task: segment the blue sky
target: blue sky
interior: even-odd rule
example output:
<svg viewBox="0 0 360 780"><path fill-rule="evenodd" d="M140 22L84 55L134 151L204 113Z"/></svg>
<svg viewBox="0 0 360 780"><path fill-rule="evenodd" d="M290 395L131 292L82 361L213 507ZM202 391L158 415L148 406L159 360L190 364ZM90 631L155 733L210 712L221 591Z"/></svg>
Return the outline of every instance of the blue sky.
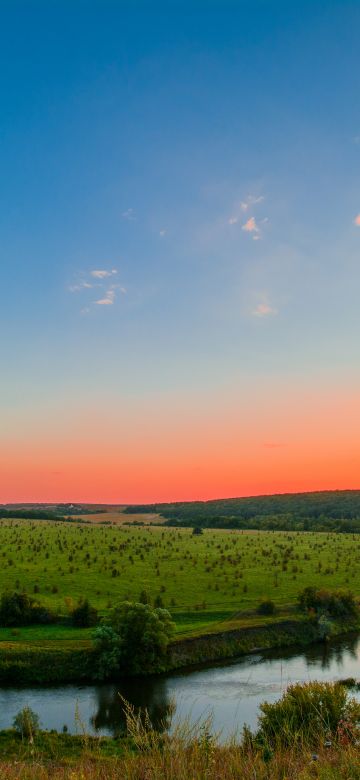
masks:
<svg viewBox="0 0 360 780"><path fill-rule="evenodd" d="M42 409L52 401L67 416L67 403L75 410L87 403L127 403L127 399L193 391L203 397L221 387L272 382L292 384L316 381L322 388L341 379L348 388L359 378L359 224L360 105L358 100L360 9L358 2L260 2L90 2L0 2L0 141L0 256L2 285L0 357L4 371L0 392L0 423L14 418L22 429L34 417L42 428Z"/></svg>

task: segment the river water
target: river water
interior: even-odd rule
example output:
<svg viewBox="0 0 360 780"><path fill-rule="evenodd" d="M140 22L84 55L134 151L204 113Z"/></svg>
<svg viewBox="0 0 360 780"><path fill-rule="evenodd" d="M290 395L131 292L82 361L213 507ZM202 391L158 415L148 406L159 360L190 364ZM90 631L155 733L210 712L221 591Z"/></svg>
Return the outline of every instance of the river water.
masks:
<svg viewBox="0 0 360 780"><path fill-rule="evenodd" d="M39 715L42 728L62 730L65 724L70 733L89 733L107 735L119 734L124 724L120 694L136 707L146 707L154 724L158 727L169 715L171 708L175 706L174 720L188 718L193 722L211 715L213 719L212 731L219 733L224 738L239 732L245 723L252 727L256 726L260 705L263 701L274 702L291 682L316 680L331 681L351 677L360 678L360 637L349 636L328 645L321 644L313 645L305 650L266 652L248 656L218 665L160 677L126 680L116 684L27 688L0 688L0 729L10 727L16 713L27 704Z"/></svg>

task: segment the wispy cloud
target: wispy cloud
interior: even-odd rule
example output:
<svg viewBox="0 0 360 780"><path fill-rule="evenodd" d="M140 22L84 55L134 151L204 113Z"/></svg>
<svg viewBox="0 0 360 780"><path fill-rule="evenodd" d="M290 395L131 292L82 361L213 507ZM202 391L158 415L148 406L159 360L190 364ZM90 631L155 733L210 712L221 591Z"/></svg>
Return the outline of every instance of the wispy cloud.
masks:
<svg viewBox="0 0 360 780"><path fill-rule="evenodd" d="M79 292L85 289L91 289L97 285L83 279L81 279L78 282L69 286L69 291L73 293L75 292Z"/></svg>
<svg viewBox="0 0 360 780"><path fill-rule="evenodd" d="M260 232L255 217L251 216L242 226L242 230L246 232L253 233L258 233Z"/></svg>
<svg viewBox="0 0 360 780"><path fill-rule="evenodd" d="M115 297L115 293L114 291L110 289L110 290L106 291L106 296L94 302L97 305L113 305L114 303Z"/></svg>
<svg viewBox="0 0 360 780"><path fill-rule="evenodd" d="M105 279L117 274L117 270L112 268L109 272L109 270L94 270L90 271L90 275L95 278L100 279Z"/></svg>
<svg viewBox="0 0 360 780"><path fill-rule="evenodd" d="M278 310L274 307L266 300L261 300L263 301L258 302L254 309L252 311L252 316L259 318L265 318L270 316L274 316L278 314Z"/></svg>
<svg viewBox="0 0 360 780"><path fill-rule="evenodd" d="M264 196L257 196L250 194L245 199L235 204L231 214L227 221L228 225L234 225L238 223L242 220L244 213L253 211L253 208L264 201ZM247 232L260 233L260 229L256 221L254 216L250 216L246 223L241 228ZM267 219L266 219L262 220L264 224Z"/></svg>
<svg viewBox="0 0 360 780"><path fill-rule="evenodd" d="M354 223L356 226L360 227L360 212L354 219Z"/></svg>
<svg viewBox="0 0 360 780"><path fill-rule="evenodd" d="M166 235L166 231L167 230L163 229L159 231L159 235L162 237L164 237Z"/></svg>
<svg viewBox="0 0 360 780"><path fill-rule="evenodd" d="M134 221L136 220L136 216L134 211L133 208L128 208L121 214L122 218L129 221Z"/></svg>
<svg viewBox="0 0 360 780"><path fill-rule="evenodd" d="M79 274L80 280L68 287L70 292L83 292L97 288L101 290L100 297L96 300L91 300L79 311L83 315L88 314L91 310L91 306L108 306L114 304L118 294L126 295L127 291L126 287L118 283L110 283L110 280L116 276L118 272L116 268L110 270L104 269L99 269L91 270L86 273L83 272ZM95 279L95 282L89 281L89 279Z"/></svg>

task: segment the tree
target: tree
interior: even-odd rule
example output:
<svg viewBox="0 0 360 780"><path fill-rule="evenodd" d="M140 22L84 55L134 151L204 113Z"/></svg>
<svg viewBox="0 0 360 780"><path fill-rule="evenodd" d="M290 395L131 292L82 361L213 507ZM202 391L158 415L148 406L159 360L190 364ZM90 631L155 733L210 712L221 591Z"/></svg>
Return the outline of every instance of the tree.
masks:
<svg viewBox="0 0 360 780"><path fill-rule="evenodd" d="M98 669L100 679L121 674L139 674L165 670L165 661L167 648L175 627L170 614L166 609L154 608L147 604L127 602L122 602L111 611L108 619L96 629L93 636L95 647L99 654L99 662Z"/></svg>
<svg viewBox="0 0 360 780"><path fill-rule="evenodd" d="M29 706L25 706L22 710L18 712L13 721L13 726L17 732L21 735L22 739L26 738L32 741L36 733L39 729L39 717Z"/></svg>
<svg viewBox="0 0 360 780"><path fill-rule="evenodd" d="M72 609L71 615L71 619L74 626L79 627L92 627L96 625L98 621L98 613L96 609L90 605L88 599L80 600L77 606Z"/></svg>
<svg viewBox="0 0 360 780"><path fill-rule="evenodd" d="M139 599L139 603L146 605L147 604L151 604L151 600L149 595L145 589L143 589L140 594Z"/></svg>
<svg viewBox="0 0 360 780"><path fill-rule="evenodd" d="M48 623L53 622L54 618L53 614L45 607L40 604L25 592L15 592L9 593L4 593L1 598L0 605L0 626L7 627L18 626L22 626L39 623Z"/></svg>

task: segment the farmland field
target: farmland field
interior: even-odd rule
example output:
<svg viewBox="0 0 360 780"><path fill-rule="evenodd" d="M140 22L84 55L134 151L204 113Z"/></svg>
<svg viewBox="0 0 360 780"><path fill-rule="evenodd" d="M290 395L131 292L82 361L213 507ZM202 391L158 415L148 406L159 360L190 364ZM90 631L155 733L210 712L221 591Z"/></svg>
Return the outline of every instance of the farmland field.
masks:
<svg viewBox="0 0 360 780"><path fill-rule="evenodd" d="M236 620L251 622L261 598L270 596L283 614L294 609L298 592L308 585L329 587L349 587L360 596L360 536L319 533L249 532L207 530L201 535L195 537L189 529L87 525L73 523L17 520L1 522L0 529L0 593L6 590L24 589L60 614L66 615L70 598L75 602L85 595L103 615L120 599L138 600L142 589L146 590L151 600L160 597L175 619L179 633L202 633L219 624ZM70 629L49 626L37 630L49 636L69 638ZM21 629L21 633L36 638L37 628ZM10 630L0 629L0 640L10 639Z"/></svg>

